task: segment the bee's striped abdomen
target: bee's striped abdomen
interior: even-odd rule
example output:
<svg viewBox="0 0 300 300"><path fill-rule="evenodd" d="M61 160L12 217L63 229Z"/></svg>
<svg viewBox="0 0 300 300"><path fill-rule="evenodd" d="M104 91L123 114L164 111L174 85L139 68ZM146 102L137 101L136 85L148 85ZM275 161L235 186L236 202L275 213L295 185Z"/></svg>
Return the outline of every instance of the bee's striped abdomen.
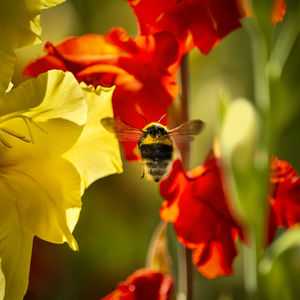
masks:
<svg viewBox="0 0 300 300"><path fill-rule="evenodd" d="M158 182L161 178L167 171L170 163L172 159L173 146L162 144L151 144L141 145L140 148L142 158L145 169L146 172L152 177L154 181Z"/></svg>
<svg viewBox="0 0 300 300"><path fill-rule="evenodd" d="M168 133L167 129L163 125L156 123L151 123L144 128L144 133L138 142L138 146L140 150L144 168L144 171L157 183L167 171L169 166L172 159L173 145Z"/></svg>

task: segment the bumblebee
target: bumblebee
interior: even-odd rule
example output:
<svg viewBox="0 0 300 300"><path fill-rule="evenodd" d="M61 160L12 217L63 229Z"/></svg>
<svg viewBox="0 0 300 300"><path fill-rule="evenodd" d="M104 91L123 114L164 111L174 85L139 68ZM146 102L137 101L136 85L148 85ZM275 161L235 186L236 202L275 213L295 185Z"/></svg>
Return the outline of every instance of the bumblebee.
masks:
<svg viewBox="0 0 300 300"><path fill-rule="evenodd" d="M141 154L143 169L143 178L145 174L156 182L159 182L163 176L167 173L171 163L174 149L173 145L173 141L179 143L190 142L193 140L193 136L199 134L204 124L201 120L192 120L184 123L173 129L169 130L159 122L165 117L165 115L157 122L153 122L149 123L144 117L148 124L141 130L121 120L109 117L101 119L102 126L108 131L116 134L117 138L122 142L131 141L136 141Z"/></svg>

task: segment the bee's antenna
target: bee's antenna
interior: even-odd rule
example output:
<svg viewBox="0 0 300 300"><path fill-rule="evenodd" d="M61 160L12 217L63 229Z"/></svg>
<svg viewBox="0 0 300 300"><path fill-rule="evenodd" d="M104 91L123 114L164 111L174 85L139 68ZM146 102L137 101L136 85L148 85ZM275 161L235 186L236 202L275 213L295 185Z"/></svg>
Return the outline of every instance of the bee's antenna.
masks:
<svg viewBox="0 0 300 300"><path fill-rule="evenodd" d="M159 123L165 118L167 114L164 114L157 123Z"/></svg>
<svg viewBox="0 0 300 300"><path fill-rule="evenodd" d="M148 123L146 124L150 124L150 123L140 112L139 115Z"/></svg>
<svg viewBox="0 0 300 300"><path fill-rule="evenodd" d="M123 123L138 130L141 131L141 129L124 121L122 121Z"/></svg>

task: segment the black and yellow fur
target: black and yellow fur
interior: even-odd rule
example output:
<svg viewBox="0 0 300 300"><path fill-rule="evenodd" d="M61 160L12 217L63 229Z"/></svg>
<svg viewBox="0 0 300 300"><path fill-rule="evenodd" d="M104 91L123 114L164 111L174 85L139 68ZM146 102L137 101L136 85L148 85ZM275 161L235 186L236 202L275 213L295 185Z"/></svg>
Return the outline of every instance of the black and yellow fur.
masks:
<svg viewBox="0 0 300 300"><path fill-rule="evenodd" d="M158 123L150 123L143 129L143 133L141 137L138 142L138 146L141 153L142 161L145 172L149 176L156 182L160 181L164 174L166 174L169 166L172 159L173 149L173 144L169 136L168 131L166 127Z"/></svg>

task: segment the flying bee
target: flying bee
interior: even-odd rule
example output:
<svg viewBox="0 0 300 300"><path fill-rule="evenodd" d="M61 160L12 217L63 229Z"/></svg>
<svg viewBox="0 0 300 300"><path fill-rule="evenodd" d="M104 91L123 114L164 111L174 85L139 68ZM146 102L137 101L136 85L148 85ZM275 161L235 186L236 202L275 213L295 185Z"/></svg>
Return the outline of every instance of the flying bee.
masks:
<svg viewBox="0 0 300 300"><path fill-rule="evenodd" d="M165 115L157 122L152 122L150 123L142 116L148 124L141 130L119 119L109 117L101 119L101 123L104 128L111 133L115 133L120 142L136 141L141 154L143 169L144 172L142 178L143 178L145 174L156 182L159 182L161 179L168 171L173 154L173 141L179 143L190 142L193 140L193 136L198 135L203 127L204 123L200 120L192 120L184 123L173 129L169 130L159 122L165 117Z"/></svg>

